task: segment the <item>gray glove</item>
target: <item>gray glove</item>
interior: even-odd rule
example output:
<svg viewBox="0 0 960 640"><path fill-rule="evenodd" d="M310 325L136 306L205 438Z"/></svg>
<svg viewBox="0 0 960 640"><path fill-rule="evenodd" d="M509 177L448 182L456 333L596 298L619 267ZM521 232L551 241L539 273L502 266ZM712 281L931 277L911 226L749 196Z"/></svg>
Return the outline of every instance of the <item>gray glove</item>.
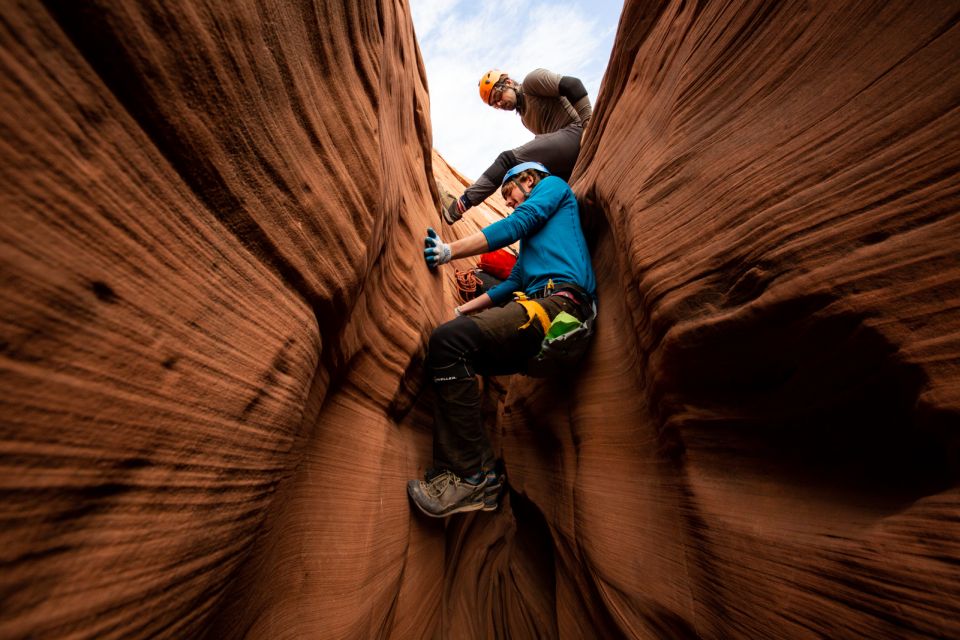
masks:
<svg viewBox="0 0 960 640"><path fill-rule="evenodd" d="M452 256L450 246L441 240L435 230L432 227L427 229L427 234L425 241L424 257L428 267L435 268L450 261Z"/></svg>

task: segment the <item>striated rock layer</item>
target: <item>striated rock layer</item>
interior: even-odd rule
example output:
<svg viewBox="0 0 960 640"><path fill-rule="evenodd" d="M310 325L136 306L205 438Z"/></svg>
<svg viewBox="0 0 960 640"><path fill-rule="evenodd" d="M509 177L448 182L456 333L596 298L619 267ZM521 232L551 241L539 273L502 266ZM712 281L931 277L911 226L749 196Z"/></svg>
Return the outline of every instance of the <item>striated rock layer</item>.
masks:
<svg viewBox="0 0 960 640"><path fill-rule="evenodd" d="M433 274L421 262L423 230L432 224L453 240L508 212L497 198L451 229L440 221L439 206L468 182L431 150L427 87L407 7L403 2L7 2L0 18L2 192L0 286L0 637L484 638L489 637L960 637L960 229L959 31L953 3L627 3L573 184L581 202L600 287L601 315L594 347L581 367L544 383L519 376L484 381L491 434L507 465L512 489L501 510L433 522L410 512L403 484L430 465L431 391L422 382L428 333L456 305L455 263Z"/></svg>
<svg viewBox="0 0 960 640"><path fill-rule="evenodd" d="M627 4L575 183L593 224L604 317L587 370L567 411L538 416L544 426L566 421L552 468L562 472L565 501L546 500L556 494L517 420L507 421L513 476L529 468L529 496L548 507L558 551L558 593L595 593L585 605L595 625L630 635L667 636L683 631L707 637L955 637L960 635L960 366L960 83L953 71L960 56L960 31L953 3L862 3L855 7L766 3L671 3L653 9L640 3Z"/></svg>
<svg viewBox="0 0 960 640"><path fill-rule="evenodd" d="M429 424L412 407L428 330L448 313L443 278L424 269L420 250L424 227L438 220L432 176L426 85L405 4L252 2L6 3L0 27L3 73L2 358L2 560L0 637L198 637L207 631L256 637L369 636L371 629L391 628L397 591L426 592L443 575L438 531L414 529L401 483L425 463ZM430 571L404 572L405 558L420 550ZM434 624L428 617L414 627L421 636Z"/></svg>

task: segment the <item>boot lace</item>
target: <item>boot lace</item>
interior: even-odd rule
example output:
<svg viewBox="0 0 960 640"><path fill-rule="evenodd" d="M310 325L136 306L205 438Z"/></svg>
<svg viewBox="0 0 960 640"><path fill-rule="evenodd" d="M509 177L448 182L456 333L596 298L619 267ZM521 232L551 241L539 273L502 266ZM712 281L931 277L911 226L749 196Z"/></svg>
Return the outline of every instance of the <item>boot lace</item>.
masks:
<svg viewBox="0 0 960 640"><path fill-rule="evenodd" d="M456 487L460 484L461 480L457 475L449 471L445 471L428 482L424 483L426 494L433 498L437 498L444 493L449 485L452 484Z"/></svg>

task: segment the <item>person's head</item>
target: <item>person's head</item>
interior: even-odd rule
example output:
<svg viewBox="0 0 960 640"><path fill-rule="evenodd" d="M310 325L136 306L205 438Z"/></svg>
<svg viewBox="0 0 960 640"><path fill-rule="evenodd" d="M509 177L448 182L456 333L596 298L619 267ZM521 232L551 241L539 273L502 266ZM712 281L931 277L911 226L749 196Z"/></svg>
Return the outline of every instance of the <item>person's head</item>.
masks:
<svg viewBox="0 0 960 640"><path fill-rule="evenodd" d="M479 91L481 99L487 104L495 108L509 111L516 108L517 100L517 83L510 79L507 73L496 69L492 69L481 77L479 84Z"/></svg>
<svg viewBox="0 0 960 640"><path fill-rule="evenodd" d="M508 207L513 208L524 202L535 185L544 178L551 174L544 165L538 162L525 162L514 166L506 172L502 181L501 193Z"/></svg>

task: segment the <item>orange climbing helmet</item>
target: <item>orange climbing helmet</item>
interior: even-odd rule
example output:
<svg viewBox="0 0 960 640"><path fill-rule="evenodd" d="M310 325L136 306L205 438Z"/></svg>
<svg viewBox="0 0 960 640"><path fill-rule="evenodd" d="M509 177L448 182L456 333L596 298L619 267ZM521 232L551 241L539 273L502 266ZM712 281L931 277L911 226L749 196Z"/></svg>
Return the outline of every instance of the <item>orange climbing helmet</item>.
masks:
<svg viewBox="0 0 960 640"><path fill-rule="evenodd" d="M497 69L491 69L482 76L479 83L479 91L481 99L487 104L490 104L489 100L493 87L504 77L508 76L507 73Z"/></svg>

